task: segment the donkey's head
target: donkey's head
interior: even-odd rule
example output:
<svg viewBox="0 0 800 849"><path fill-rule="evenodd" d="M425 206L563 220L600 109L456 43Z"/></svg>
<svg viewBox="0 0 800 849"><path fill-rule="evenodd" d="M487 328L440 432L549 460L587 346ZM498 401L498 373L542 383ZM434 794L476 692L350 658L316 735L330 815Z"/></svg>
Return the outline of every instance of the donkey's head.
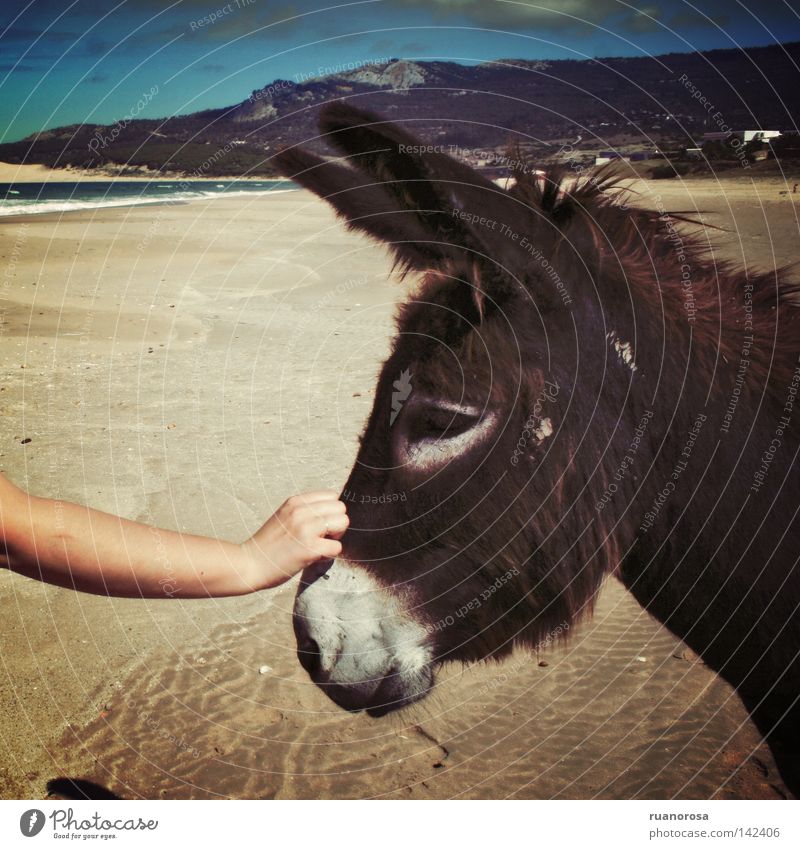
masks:
<svg viewBox="0 0 800 849"><path fill-rule="evenodd" d="M507 192L473 170L375 116L337 102L323 110L321 125L327 140L346 155L344 160L323 159L300 148L283 151L277 159L283 173L326 199L349 225L386 243L403 269L421 274L420 290L400 311L392 352L380 373L375 400L344 495L351 516L340 559L305 571L296 602L295 623L300 661L338 705L379 715L420 698L431 688L435 665L449 658L467 661L503 655L516 644L534 645L567 628L594 595L605 565L594 555L599 533L578 507L586 500L586 479L568 472L576 452L597 458L606 436L596 422L605 361L621 371L622 395L633 373L605 338L614 328L604 327L585 256L598 254L595 227L577 225L592 214L577 190L567 204L556 183L518 167L518 187Z"/></svg>

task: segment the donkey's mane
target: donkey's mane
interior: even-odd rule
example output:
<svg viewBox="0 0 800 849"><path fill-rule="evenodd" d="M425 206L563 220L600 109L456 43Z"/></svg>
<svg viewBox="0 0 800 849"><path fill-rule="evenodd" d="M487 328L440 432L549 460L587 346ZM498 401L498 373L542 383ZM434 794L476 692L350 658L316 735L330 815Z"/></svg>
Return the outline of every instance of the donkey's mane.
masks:
<svg viewBox="0 0 800 849"><path fill-rule="evenodd" d="M709 226L693 217L701 212L654 210L627 204L634 192L629 178L620 173L613 162L576 179L571 170L559 166L543 175L529 172L521 175L509 194L547 216L557 225L562 242L575 238L577 226L587 231L595 251L593 272L604 286L613 285L627 298L633 296L639 306L673 326L687 326L686 289L682 284L682 266L691 269L690 290L695 316L691 323L693 344L700 346L711 367L719 355L729 362L739 362L745 330L745 286L752 285L752 346L747 378L751 383L785 385L790 380L800 353L800 282L790 279L796 263L765 270L750 269L716 257L708 233Z"/></svg>

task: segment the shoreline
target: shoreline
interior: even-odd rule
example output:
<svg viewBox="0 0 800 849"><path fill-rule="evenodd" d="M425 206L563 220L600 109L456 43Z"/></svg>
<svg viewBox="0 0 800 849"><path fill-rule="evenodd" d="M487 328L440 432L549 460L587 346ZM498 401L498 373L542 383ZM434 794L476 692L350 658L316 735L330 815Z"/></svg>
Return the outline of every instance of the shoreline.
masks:
<svg viewBox="0 0 800 849"><path fill-rule="evenodd" d="M779 204L794 207L800 204L800 193L792 192L795 182L772 175L761 175L748 181L740 176L729 180L723 176L651 180L631 175L620 188L621 196L628 195L628 202L638 206L660 208L667 212L688 210L710 224L704 214L722 202L725 215L735 215L735 208L757 196L759 203ZM93 176L75 181L52 179L51 183L107 183L111 184L172 182L197 184L192 188L202 192L202 186L223 183L240 183L251 188L255 182L272 186L286 183L286 189L265 188L261 190L253 188L215 192L186 197L135 197L104 200L77 199L72 208L39 208L39 203L33 203L23 211L4 212L0 200L0 223L12 224L52 215L59 219L79 213L96 214L102 210L176 206L202 201L250 196L261 197L299 191L302 187L283 178L252 178L224 177L187 178L175 176L152 175L136 178L106 176L102 178ZM70 198L42 200L41 204L73 204ZM46 185L48 181L36 181L27 185ZM0 178L3 174L4 163L0 163ZM38 169L44 166L23 166ZM787 263L794 259L788 255ZM726 234L720 233L723 242ZM701 197L702 203L695 202Z"/></svg>
<svg viewBox="0 0 800 849"><path fill-rule="evenodd" d="M0 223L17 223L31 218L52 215L58 217L82 213L96 213L104 210L133 209L142 207L181 206L203 201L230 199L236 197L251 196L278 195L299 190L292 188L287 189L266 191L262 194L256 191L244 193L231 193L188 198L140 200L129 203L112 203L97 205L86 205L64 210L44 209L38 210L32 208L30 212L15 211L4 215L0 206Z"/></svg>
<svg viewBox="0 0 800 849"><path fill-rule="evenodd" d="M299 190L299 186L286 180L254 181L225 180L201 181L181 181L175 185L164 185L173 182L160 180L142 184L142 181L130 181L142 187L142 191L131 195L113 192L114 185L126 185L128 181L108 181L109 189L88 197L74 191L63 197L48 197L39 191L34 199L29 196L18 198L19 192L0 200L0 222L10 222L49 214L62 215L83 212L96 212L106 209L129 209L145 206L149 207L172 206L199 201L278 195ZM29 184L17 183L9 185L43 187L48 184L35 183ZM166 193L149 193L153 189L167 189ZM105 182L93 181L85 185L104 185Z"/></svg>

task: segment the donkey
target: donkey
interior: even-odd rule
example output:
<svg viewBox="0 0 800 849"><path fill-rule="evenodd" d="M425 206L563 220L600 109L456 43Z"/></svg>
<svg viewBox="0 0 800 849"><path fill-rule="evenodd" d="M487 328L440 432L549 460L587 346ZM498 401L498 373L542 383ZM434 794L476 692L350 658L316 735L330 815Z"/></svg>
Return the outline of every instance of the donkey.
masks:
<svg viewBox="0 0 800 849"><path fill-rule="evenodd" d="M379 716L424 697L433 687L435 669L446 660L473 662L550 642L589 614L604 576L616 575L640 603L736 688L794 794L800 792L800 490L796 458L800 447L800 309L784 269L756 272L716 261L699 229L689 233L686 215L631 207L617 177L606 169L581 175L536 171L516 162L514 186L507 189L376 115L337 101L320 112L321 136L344 157L323 157L297 146L275 156L281 173L326 199L349 226L388 245L400 270L421 275L418 291L399 309L396 338L378 379L375 400L345 492L351 520L340 558L304 571L295 605L294 622L300 662L338 706Z"/></svg>

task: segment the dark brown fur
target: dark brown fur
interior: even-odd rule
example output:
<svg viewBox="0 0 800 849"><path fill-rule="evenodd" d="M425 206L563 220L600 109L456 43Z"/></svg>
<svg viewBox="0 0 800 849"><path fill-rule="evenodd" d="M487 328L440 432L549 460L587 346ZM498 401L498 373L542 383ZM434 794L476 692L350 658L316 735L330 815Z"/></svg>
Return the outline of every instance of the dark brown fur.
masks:
<svg viewBox="0 0 800 849"><path fill-rule="evenodd" d="M797 452L799 399L760 487L753 488L800 367L800 314L784 269L754 272L716 261L701 230L689 235L687 216L628 207L618 179L607 168L573 182L563 174L525 175L507 192L446 155L403 152L418 141L400 128L344 104L332 104L322 112L321 129L350 162L327 161L295 149L277 157L282 171L328 200L351 227L387 243L402 269L423 275L421 288L399 313L397 338L377 384L376 399L346 491L352 525L343 552L408 601L413 615L428 625L437 660L500 657L516 645L537 646L589 614L604 575L618 574L637 599L738 689L795 793L800 785L800 596ZM433 471L395 462L400 441L436 431L443 444L454 435L431 411L439 401L499 413L501 423L490 439ZM388 425L393 383L405 369L413 375L413 395L392 429ZM548 419L553 435L525 441L526 423ZM369 499L398 491L407 498L376 507ZM558 386L558 393L532 416L546 386ZM745 287L752 285L752 327L746 327ZM453 615L477 598L486 598L465 616ZM467 220L472 215L499 223L494 227ZM688 264L692 308L682 277ZM666 488L669 494L653 516L653 508ZM743 345L749 365L741 371Z"/></svg>

